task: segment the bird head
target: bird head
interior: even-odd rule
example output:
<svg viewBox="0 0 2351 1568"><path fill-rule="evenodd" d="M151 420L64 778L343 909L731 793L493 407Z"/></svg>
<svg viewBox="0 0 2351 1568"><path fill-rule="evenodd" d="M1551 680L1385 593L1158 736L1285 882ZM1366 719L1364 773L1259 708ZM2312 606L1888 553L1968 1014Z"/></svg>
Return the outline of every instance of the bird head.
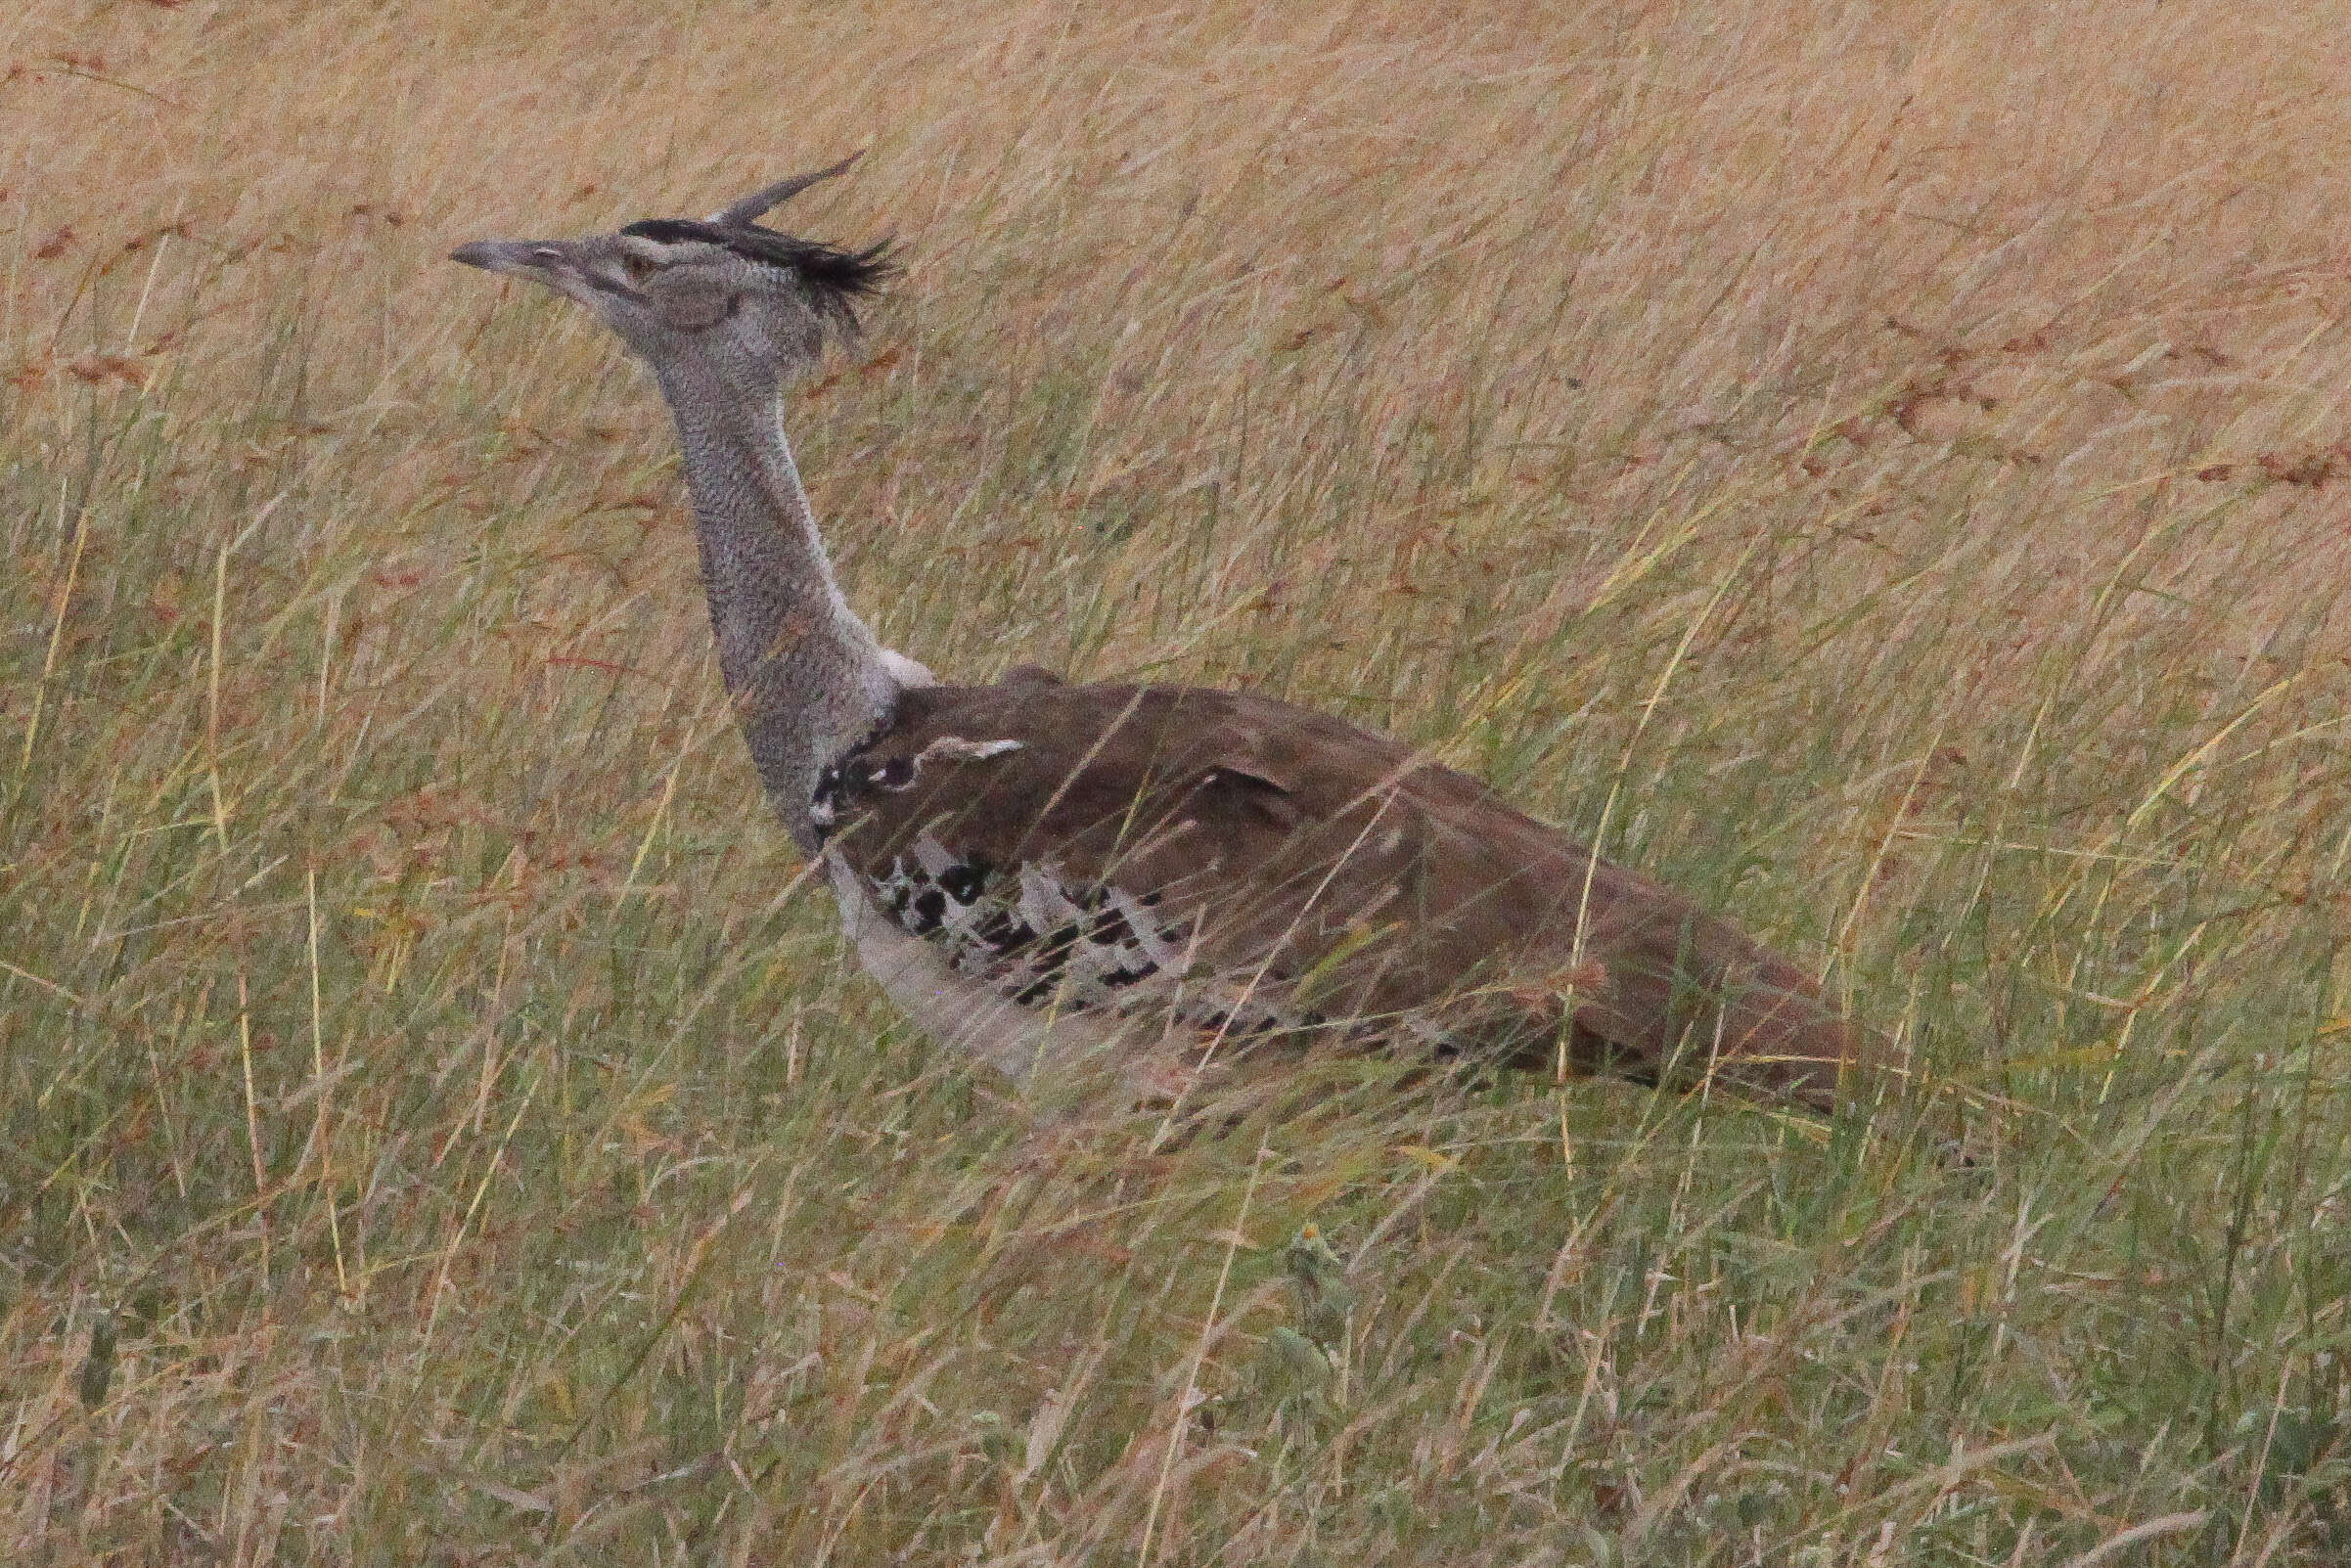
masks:
<svg viewBox="0 0 2351 1568"><path fill-rule="evenodd" d="M855 307L895 269L885 257L888 241L854 251L778 232L755 221L786 199L845 169L855 156L830 167L777 182L703 219L658 218L633 222L613 233L567 240L493 240L473 242L452 252L452 260L539 284L586 307L658 374L697 361L743 394L762 394L817 366L828 339L848 337L858 329Z"/></svg>

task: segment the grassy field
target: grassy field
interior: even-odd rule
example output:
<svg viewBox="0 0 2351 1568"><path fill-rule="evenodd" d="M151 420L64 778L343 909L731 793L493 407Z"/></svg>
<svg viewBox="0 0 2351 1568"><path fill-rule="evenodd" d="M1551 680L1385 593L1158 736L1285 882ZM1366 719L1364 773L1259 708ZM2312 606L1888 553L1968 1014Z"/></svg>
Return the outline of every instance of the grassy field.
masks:
<svg viewBox="0 0 2351 1568"><path fill-rule="evenodd" d="M2351 383L2351 73L2334 6L1699 4L1279 7L491 7L28 1L0 22L0 1553L9 1563L2297 1564L2351 1554L2351 1017L2346 1017ZM1412 1085L1372 1064L1302 1111L1170 1142L1150 1117L1059 1128L909 1032L844 958L827 906L763 810L720 695L666 425L648 383L580 315L440 259L458 242L693 212L860 146L866 161L791 216L819 238L900 234L907 272L865 341L796 402L793 433L855 601L889 641L966 679L1014 664L1262 687L1410 737L1798 954L1901 1044L1951 1113L1891 1104L1868 1131L1610 1084Z"/></svg>

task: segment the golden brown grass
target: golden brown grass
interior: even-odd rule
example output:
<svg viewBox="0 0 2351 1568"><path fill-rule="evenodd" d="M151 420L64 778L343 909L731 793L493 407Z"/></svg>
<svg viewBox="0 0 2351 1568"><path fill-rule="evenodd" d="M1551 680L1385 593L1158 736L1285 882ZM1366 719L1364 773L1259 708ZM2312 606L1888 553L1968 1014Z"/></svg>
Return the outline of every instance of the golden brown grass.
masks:
<svg viewBox="0 0 2351 1568"><path fill-rule="evenodd" d="M1731 5L1087 9L234 7L34 0L0 23L0 1555L13 1562L2291 1563L2345 1550L2349 1149L2341 967L2350 445L2341 232L2351 108L2331 7ZM1925 1156L1897 1106L1872 1138L1608 1086L1330 1084L1311 1109L1163 1147L1148 1123L1033 1136L1021 1108L902 1030L845 963L756 792L718 697L664 424L648 387L587 322L441 263L458 241L691 211L861 145L866 162L792 216L828 239L899 232L909 272L868 339L799 401L795 434L857 601L896 645L970 677L1016 662L1265 687L1412 736L1812 959L1967 1105L1966 1169Z"/></svg>

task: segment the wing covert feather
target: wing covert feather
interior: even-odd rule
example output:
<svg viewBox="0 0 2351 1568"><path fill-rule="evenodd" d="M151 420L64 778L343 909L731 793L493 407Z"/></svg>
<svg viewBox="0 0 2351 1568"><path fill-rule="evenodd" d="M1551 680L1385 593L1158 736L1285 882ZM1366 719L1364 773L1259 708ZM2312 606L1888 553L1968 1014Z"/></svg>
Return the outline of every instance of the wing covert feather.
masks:
<svg viewBox="0 0 2351 1568"><path fill-rule="evenodd" d="M1651 1077L1705 1075L1824 1108L1834 1102L1839 1073L1873 1070L1879 1043L1822 1000L1802 970L1663 885L1593 855L1563 833L1517 811L1480 783L1354 725L1259 695L1194 689L1076 686L1030 679L999 687L935 687L906 692L894 720L829 782L836 851L874 880L926 835L972 865L1001 869L1042 865L1069 885L1118 888L1191 921L1198 961L1212 967L1263 973L1293 989L1321 1019L1411 1020L1464 1046L1531 1064L1564 1051L1563 1065Z"/></svg>

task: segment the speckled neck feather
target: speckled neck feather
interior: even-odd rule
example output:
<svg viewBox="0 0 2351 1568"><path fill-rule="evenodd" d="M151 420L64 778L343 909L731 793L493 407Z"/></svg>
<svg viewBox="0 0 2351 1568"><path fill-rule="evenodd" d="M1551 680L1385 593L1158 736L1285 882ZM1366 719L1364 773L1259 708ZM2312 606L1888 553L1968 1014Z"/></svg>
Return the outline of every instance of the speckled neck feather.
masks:
<svg viewBox="0 0 2351 1568"><path fill-rule="evenodd" d="M801 850L814 853L820 840L808 813L819 774L888 717L898 689L872 632L849 608L833 574L782 426L780 393L763 400L743 400L707 364L684 357L655 367L675 422L697 523L701 564L723 676L771 803Z"/></svg>

